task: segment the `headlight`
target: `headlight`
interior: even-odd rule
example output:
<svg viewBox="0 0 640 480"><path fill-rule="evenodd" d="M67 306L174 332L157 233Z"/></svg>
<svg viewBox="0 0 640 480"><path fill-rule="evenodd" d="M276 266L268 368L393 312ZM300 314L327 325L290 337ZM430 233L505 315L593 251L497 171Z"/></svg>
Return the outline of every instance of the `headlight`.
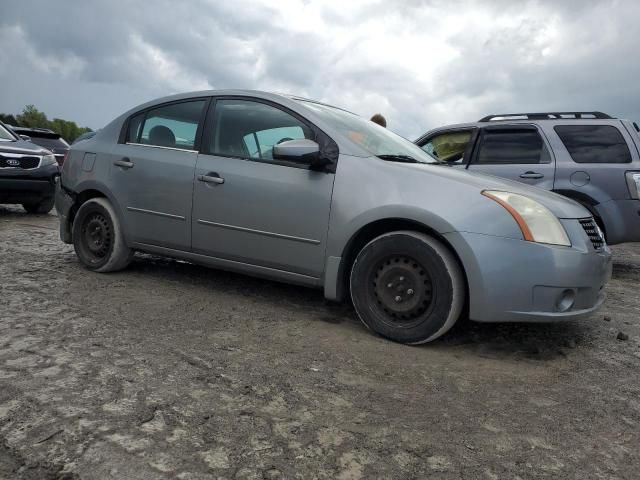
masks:
<svg viewBox="0 0 640 480"><path fill-rule="evenodd" d="M631 197L635 199L640 199L640 172L626 172L626 176L629 190Z"/></svg>
<svg viewBox="0 0 640 480"><path fill-rule="evenodd" d="M54 164L57 164L57 162L54 155L52 154L47 154L42 156L42 160L40 166L46 166Z"/></svg>
<svg viewBox="0 0 640 480"><path fill-rule="evenodd" d="M570 246L571 244L564 228L558 219L551 211L541 204L523 195L501 191L492 191L486 190L481 193L487 197L495 201L505 208L512 216L517 223L521 230L525 240L541 243Z"/></svg>
<svg viewBox="0 0 640 480"><path fill-rule="evenodd" d="M54 155L52 154L42 155L42 160L40 166L42 167L54 164L57 164L57 162Z"/></svg>

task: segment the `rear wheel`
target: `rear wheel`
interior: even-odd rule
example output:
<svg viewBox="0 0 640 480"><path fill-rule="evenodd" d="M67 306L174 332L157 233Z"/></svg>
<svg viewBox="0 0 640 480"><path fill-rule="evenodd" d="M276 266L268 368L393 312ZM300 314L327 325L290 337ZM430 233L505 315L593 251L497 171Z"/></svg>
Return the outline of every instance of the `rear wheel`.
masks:
<svg viewBox="0 0 640 480"><path fill-rule="evenodd" d="M455 323L461 314L465 299L464 277L457 259L440 241L422 233L410 231L399 231L382 235L369 242L359 253L352 267L350 282L351 295L356 312L364 324L372 330L389 339L408 344L425 343L436 339L448 331Z"/></svg>
<svg viewBox="0 0 640 480"><path fill-rule="evenodd" d="M36 214L47 214L53 209L55 200L54 197L48 197L43 199L38 202L32 203L23 203L22 205L25 210L29 213Z"/></svg>
<svg viewBox="0 0 640 480"><path fill-rule="evenodd" d="M108 272L120 270L128 266L133 256L133 251L126 246L120 225L112 207L106 198L92 198L80 206L73 223L73 242L75 251L79 259L88 269L99 272Z"/></svg>

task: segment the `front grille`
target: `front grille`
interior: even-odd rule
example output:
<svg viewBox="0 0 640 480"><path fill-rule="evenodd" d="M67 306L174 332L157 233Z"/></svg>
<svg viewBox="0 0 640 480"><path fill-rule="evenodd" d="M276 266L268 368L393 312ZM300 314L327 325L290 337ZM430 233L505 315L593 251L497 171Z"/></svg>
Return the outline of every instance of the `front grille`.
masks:
<svg viewBox="0 0 640 480"><path fill-rule="evenodd" d="M40 157L36 156L7 156L0 154L0 168L11 168L30 169L37 168L40 163Z"/></svg>
<svg viewBox="0 0 640 480"><path fill-rule="evenodd" d="M593 218L587 218L583 219L579 219L579 221L590 240L595 250L599 250L603 248L605 244L605 240L602 235L600 230Z"/></svg>

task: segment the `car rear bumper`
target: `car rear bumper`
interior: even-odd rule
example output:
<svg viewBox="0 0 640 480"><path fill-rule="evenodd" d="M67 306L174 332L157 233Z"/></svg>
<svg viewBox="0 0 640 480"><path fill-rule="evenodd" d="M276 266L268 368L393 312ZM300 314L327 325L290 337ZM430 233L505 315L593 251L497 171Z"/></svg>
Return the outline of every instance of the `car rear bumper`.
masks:
<svg viewBox="0 0 640 480"><path fill-rule="evenodd" d="M74 199L66 191L62 186L60 181L57 181L55 188L55 206L59 219L59 230L60 238L63 242L68 244L72 243L71 225L70 216L71 209L74 203Z"/></svg>
<svg viewBox="0 0 640 480"><path fill-rule="evenodd" d="M452 233L445 236L459 254L467 276L469 288L469 316L472 320L484 322L545 322L577 319L587 316L597 310L605 300L604 287L611 277L612 263L610 250L606 246L600 251L594 250L585 234L583 240L574 243L574 237L579 234L579 226L569 233L573 243L572 247L554 246L501 237L469 233Z"/></svg>

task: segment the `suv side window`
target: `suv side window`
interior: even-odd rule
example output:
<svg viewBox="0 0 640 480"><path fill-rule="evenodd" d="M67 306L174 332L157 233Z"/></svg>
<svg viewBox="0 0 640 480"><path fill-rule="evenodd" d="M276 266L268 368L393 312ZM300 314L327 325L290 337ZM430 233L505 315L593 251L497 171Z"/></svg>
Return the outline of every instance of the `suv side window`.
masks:
<svg viewBox="0 0 640 480"><path fill-rule="evenodd" d="M308 126L290 114L280 109L265 103L247 100L228 100L217 100L215 107L214 130L207 152L214 155L269 161L273 161L273 146L284 141L300 139L314 139L314 134Z"/></svg>
<svg viewBox="0 0 640 480"><path fill-rule="evenodd" d="M550 154L538 131L532 128L517 128L510 129L484 129L474 163L479 164L528 164L551 163Z"/></svg>
<svg viewBox="0 0 640 480"><path fill-rule="evenodd" d="M464 163L464 154L472 135L472 130L456 130L437 134L429 139L427 143L421 146L424 151L445 162L452 163Z"/></svg>
<svg viewBox="0 0 640 480"><path fill-rule="evenodd" d="M129 142L165 147L187 149L191 150L195 149L196 137L203 110L207 100L197 100L166 105L147 111L143 121L137 116L132 117L129 123Z"/></svg>
<svg viewBox="0 0 640 480"><path fill-rule="evenodd" d="M613 126L607 125L558 125L554 129L576 163L630 163L632 159L626 142L619 130Z"/></svg>

